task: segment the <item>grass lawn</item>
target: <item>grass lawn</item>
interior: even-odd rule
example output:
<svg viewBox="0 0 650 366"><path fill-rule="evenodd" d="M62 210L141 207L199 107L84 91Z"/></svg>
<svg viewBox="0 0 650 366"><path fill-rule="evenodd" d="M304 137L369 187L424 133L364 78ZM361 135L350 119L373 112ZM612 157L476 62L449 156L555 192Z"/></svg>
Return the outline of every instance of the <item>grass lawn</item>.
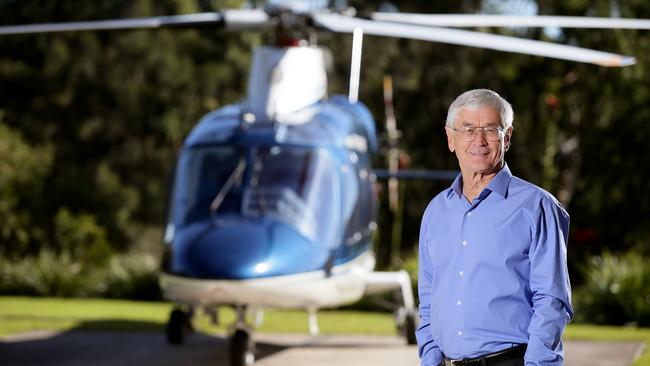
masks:
<svg viewBox="0 0 650 366"><path fill-rule="evenodd" d="M172 307L170 303L163 303L98 299L74 299L17 297L0 296L0 336L33 330L66 330L71 329L149 331L164 331L164 327ZM319 326L322 333L373 334L383 335L395 334L395 327L391 314L348 311L329 311L323 310L318 313ZM266 310L263 314L263 324L257 329L261 332L278 333L308 333L308 318L305 311ZM235 320L234 311L226 306L219 309L220 324L216 326L210 324L209 317L202 313L195 317L195 327L205 333L223 333Z"/></svg>
<svg viewBox="0 0 650 366"><path fill-rule="evenodd" d="M18 297L0 296L0 336L4 336L32 330L63 330L76 329L99 330L150 331L163 332L166 321L172 306L168 303L161 303L97 299L74 299ZM319 311L318 316L321 332L327 334L361 334L394 335L396 331L391 314L348 311ZM566 330L565 339L576 339L610 341L622 341L643 340L647 345L644 354L635 362L633 366L650 366L650 329L571 324ZM269 310L264 312L264 321L257 331L273 333L308 333L307 313L303 311L289 311ZM223 333L235 318L233 310L224 307L219 310L220 326L211 325L208 316L199 313L195 320L195 327L202 332L214 334Z"/></svg>

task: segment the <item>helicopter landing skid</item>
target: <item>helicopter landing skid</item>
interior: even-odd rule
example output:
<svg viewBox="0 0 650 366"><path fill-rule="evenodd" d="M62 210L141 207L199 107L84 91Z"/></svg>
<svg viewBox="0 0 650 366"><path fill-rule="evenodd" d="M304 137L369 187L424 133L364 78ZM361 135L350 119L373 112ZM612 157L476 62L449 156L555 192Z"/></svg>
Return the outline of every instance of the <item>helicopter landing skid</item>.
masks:
<svg viewBox="0 0 650 366"><path fill-rule="evenodd" d="M409 274L404 270L394 272L371 272L367 274L367 287L364 295L373 295L387 292L392 290L401 294L398 297L399 306L395 312L395 320L398 333L401 334L409 345L413 345L417 343L415 333L418 322L417 312L415 308L414 297Z"/></svg>

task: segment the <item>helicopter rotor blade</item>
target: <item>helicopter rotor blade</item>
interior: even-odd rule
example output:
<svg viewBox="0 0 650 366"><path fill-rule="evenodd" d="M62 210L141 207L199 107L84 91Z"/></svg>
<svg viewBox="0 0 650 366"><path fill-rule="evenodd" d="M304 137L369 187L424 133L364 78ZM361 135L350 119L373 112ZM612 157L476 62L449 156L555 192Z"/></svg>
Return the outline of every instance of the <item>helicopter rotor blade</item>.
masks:
<svg viewBox="0 0 650 366"><path fill-rule="evenodd" d="M199 13L169 16L148 17L128 19L121 19L94 21L51 23L5 26L0 26L0 35L35 33L43 33L75 31L113 30L157 28L170 27L179 27L213 25L221 27L238 29L259 28L270 24L269 16L262 10L225 10L220 12Z"/></svg>
<svg viewBox="0 0 650 366"><path fill-rule="evenodd" d="M313 14L314 23L333 32L346 33L353 32L355 28L360 28L369 35L397 37L476 47L566 60L589 63L610 67L616 66L620 67L634 64L637 60L633 57L571 46L539 41L485 33L463 30L431 27L361 19L335 14Z"/></svg>
<svg viewBox="0 0 650 366"><path fill-rule="evenodd" d="M550 27L573 28L620 29L650 29L650 19L644 19L592 17L558 16L523 16L493 15L445 14L390 13L376 12L371 14L371 18L377 20L428 26L447 27Z"/></svg>
<svg viewBox="0 0 650 366"><path fill-rule="evenodd" d="M240 30L251 29L260 29L272 25L271 19L266 11L259 9L233 9L221 11L226 29Z"/></svg>

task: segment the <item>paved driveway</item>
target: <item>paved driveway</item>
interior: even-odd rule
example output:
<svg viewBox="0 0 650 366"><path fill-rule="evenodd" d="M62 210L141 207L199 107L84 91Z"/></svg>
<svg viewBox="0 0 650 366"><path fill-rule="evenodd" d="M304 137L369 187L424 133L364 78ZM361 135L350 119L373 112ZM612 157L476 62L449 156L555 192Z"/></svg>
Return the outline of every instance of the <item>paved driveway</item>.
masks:
<svg viewBox="0 0 650 366"><path fill-rule="evenodd" d="M184 346L169 346L161 333L138 333L83 331L71 331L62 333L44 332L33 332L0 339L0 364L5 365L206 365L227 365L227 342L224 338L199 334L192 335ZM406 346L401 338L378 336L319 336L267 334L259 334L257 338L259 355L256 366L330 366L334 365L367 366L401 366L418 365L417 350L415 346ZM628 366L642 349L642 343L627 342L616 343L571 341L565 342L566 366Z"/></svg>

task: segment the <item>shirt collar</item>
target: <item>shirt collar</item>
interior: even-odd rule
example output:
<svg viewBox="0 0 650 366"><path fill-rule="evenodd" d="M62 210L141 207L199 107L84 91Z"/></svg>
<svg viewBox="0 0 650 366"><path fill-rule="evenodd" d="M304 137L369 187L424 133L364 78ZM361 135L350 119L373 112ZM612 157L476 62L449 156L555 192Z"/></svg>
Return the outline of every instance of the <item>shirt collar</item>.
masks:
<svg viewBox="0 0 650 366"><path fill-rule="evenodd" d="M512 174L508 166L504 161L504 166L492 179L485 188L498 194L504 198L507 198L507 193L509 184L512 178ZM462 174L459 174L455 179L447 193L448 198L455 193L459 198L463 198L462 187Z"/></svg>
<svg viewBox="0 0 650 366"><path fill-rule="evenodd" d="M453 194L455 193L457 197L461 198L463 197L462 188L462 173L460 173L455 179L452 184L450 189L448 191L447 196L449 197Z"/></svg>
<svg viewBox="0 0 650 366"><path fill-rule="evenodd" d="M512 174L508 166L505 162L503 167L488 184L486 188L498 194L504 198L507 198L507 193L510 182L512 178Z"/></svg>

